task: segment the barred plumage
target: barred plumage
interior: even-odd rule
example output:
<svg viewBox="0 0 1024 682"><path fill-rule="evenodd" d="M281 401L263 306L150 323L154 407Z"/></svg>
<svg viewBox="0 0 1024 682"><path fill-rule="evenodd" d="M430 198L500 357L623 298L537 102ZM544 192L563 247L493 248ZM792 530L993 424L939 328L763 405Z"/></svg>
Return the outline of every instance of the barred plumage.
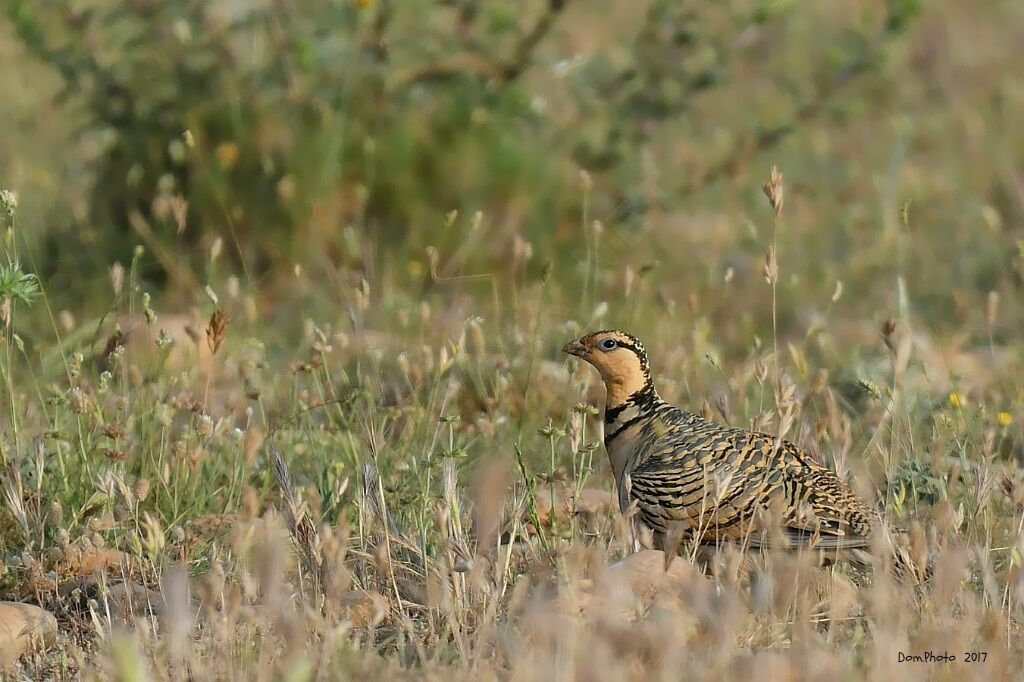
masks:
<svg viewBox="0 0 1024 682"><path fill-rule="evenodd" d="M881 522L877 513L858 498L833 471L815 462L791 442L769 435L724 426L668 404L660 398L651 379L647 354L639 340L628 333L610 330L589 334L565 346L564 351L587 361L599 371L606 386L605 442L618 488L620 509L625 514L635 503L639 519L650 528L661 542L674 533L684 541L709 544L734 541L753 548L768 547L778 540L790 548L806 547L839 553L870 547L872 533ZM907 564L906 551L895 549L894 557L899 573L919 573Z"/></svg>

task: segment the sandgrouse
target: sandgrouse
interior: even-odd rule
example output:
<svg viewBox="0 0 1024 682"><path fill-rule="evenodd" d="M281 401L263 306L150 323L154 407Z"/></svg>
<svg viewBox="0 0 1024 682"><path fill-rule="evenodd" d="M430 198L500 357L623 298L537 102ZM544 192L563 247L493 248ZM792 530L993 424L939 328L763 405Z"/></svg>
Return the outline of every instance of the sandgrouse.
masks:
<svg viewBox="0 0 1024 682"><path fill-rule="evenodd" d="M620 510L625 515L634 503L638 518L653 532L658 545L670 537L704 546L735 542L750 548L766 548L778 539L789 548L812 548L821 552L864 557L880 519L833 471L817 463L791 442L769 435L724 426L666 403L659 396L652 381L647 355L641 342L631 334L613 330L591 333L566 345L563 350L588 362L599 371L607 389L604 440L618 488ZM898 574L921 579L905 549L894 548L894 566ZM774 528L766 526L772 517Z"/></svg>

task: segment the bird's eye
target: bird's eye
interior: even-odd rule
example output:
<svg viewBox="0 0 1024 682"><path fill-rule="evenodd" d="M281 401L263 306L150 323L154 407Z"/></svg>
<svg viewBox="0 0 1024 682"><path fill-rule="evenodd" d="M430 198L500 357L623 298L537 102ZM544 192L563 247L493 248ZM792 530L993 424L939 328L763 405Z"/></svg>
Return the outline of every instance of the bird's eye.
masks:
<svg viewBox="0 0 1024 682"><path fill-rule="evenodd" d="M615 349L618 345L614 339L608 338L599 342L599 347L603 350L607 351Z"/></svg>

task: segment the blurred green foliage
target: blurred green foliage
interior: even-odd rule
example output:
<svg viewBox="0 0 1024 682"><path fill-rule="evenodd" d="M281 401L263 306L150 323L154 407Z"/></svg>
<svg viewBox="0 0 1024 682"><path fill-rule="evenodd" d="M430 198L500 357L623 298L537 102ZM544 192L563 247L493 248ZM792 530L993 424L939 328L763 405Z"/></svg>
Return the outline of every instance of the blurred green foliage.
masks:
<svg viewBox="0 0 1024 682"><path fill-rule="evenodd" d="M824 113L842 85L881 63L887 41L905 28L918 3L901 0L866 9L847 25L829 27L834 39L802 49L799 69L771 56L792 51L785 28L798 3L775 0L733 0L724 4L660 0L642 7L588 6L566 2L380 0L234 3L199 0L138 0L116 3L70 0L14 0L6 13L29 52L59 70L64 86L57 99L97 141L84 228L52 238L54 269L68 253L82 272L129 260L134 243L143 242L171 278L188 285L215 239L254 276L293 262L361 263L367 256L345 238L345 226L356 225L378 236L381 248L455 247L464 236L440 229L445 213L481 211L497 228L495 238L478 243L469 262L484 266L504 257L517 233L550 246L563 241L582 213L578 173L587 170L596 186L597 215L626 227L644 225L652 206L667 208L718 178L734 175L759 151L775 145L803 123ZM709 123L696 105L706 95L721 91L737 103L752 83L780 94L767 111ZM652 190L648 165L684 138L696 163ZM603 11L617 15L630 30L619 30Z"/></svg>

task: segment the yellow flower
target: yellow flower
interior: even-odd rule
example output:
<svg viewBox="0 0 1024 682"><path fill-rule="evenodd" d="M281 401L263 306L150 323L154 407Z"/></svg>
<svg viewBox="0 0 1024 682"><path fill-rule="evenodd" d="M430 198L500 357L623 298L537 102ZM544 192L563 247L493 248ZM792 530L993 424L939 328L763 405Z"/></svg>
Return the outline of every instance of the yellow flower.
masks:
<svg viewBox="0 0 1024 682"><path fill-rule="evenodd" d="M965 395L955 391L950 393L948 398L950 406L954 408L960 408L966 405L967 401Z"/></svg>
<svg viewBox="0 0 1024 682"><path fill-rule="evenodd" d="M1013 422L1013 417L1010 412L1004 411L1000 411L997 415L997 422L999 426L1004 428L1010 426Z"/></svg>
<svg viewBox="0 0 1024 682"><path fill-rule="evenodd" d="M240 152L238 145L231 143L222 143L216 147L215 154L218 162L221 167L225 169L231 169L237 162Z"/></svg>

